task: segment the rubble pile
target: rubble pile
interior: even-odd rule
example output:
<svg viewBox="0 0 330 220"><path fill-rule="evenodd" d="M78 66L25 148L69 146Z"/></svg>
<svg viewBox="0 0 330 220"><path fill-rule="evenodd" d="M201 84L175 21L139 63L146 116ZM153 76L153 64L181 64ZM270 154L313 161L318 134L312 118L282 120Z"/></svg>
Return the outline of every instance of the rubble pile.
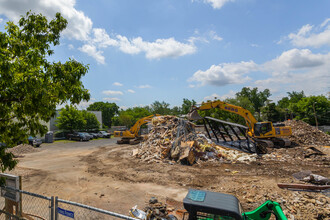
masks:
<svg viewBox="0 0 330 220"><path fill-rule="evenodd" d="M15 157L22 157L23 154L31 153L35 152L39 152L40 150L41 149L37 149L30 145L26 144L21 144L12 148L7 149L7 151L13 153Z"/></svg>
<svg viewBox="0 0 330 220"><path fill-rule="evenodd" d="M290 120L292 121L286 121L285 124L287 126L291 126L292 130L292 136L289 137L289 139L297 144L304 145L330 145L330 136L316 128L302 121Z"/></svg>
<svg viewBox="0 0 330 220"><path fill-rule="evenodd" d="M253 210L267 200L277 201L281 206L285 215L289 219L329 219L330 215L329 198L328 196L322 193L298 191L284 190L283 193L279 193L270 188L265 189L261 186L253 185L249 187L247 185L243 192L239 193L240 197L240 200L245 201L243 205L244 211ZM238 195L237 191L232 193Z"/></svg>
<svg viewBox="0 0 330 220"><path fill-rule="evenodd" d="M141 144L136 156L141 159L147 161L159 161L168 159L180 162L186 164L192 164L200 160L211 160L244 161L246 162L255 161L257 155L253 155L225 148L215 144L203 134L195 131L195 125L190 122L174 116L160 116L158 117L154 117L152 121L152 129Z"/></svg>

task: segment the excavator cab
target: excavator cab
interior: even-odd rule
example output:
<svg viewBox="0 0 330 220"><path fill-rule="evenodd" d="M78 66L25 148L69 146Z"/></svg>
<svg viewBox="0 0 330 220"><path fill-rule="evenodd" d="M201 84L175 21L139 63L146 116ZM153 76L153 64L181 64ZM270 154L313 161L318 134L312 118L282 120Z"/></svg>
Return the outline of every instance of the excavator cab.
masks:
<svg viewBox="0 0 330 220"><path fill-rule="evenodd" d="M271 136L273 135L272 130L273 132L273 127L272 122L257 122L256 124L255 122L254 129L254 134L257 136ZM267 133L272 132L269 134Z"/></svg>

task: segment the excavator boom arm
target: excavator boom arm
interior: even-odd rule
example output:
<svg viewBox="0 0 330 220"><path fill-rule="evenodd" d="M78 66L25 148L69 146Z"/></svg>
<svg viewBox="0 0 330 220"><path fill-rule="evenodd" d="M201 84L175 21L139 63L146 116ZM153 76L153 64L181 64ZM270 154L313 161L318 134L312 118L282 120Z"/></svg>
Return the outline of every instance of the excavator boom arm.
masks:
<svg viewBox="0 0 330 220"><path fill-rule="evenodd" d="M241 116L246 120L247 124L250 129L253 129L255 123L257 123L257 121L253 115L252 116L251 112L241 107L237 106L224 102L217 100L219 101L211 101L204 103L200 106L199 107L195 106L192 107L193 112L194 111L199 110L207 110L215 108L218 108L225 111L240 115Z"/></svg>
<svg viewBox="0 0 330 220"><path fill-rule="evenodd" d="M270 218L272 214L275 215L276 220L287 220L287 219L279 203L272 201L268 200L256 209L250 212L246 212L242 214L243 219L246 220L266 220L270 219Z"/></svg>

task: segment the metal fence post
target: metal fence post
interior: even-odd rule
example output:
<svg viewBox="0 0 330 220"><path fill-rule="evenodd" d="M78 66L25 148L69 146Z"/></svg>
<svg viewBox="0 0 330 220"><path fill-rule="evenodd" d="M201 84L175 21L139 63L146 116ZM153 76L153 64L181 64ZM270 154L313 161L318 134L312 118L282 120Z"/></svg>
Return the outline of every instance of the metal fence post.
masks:
<svg viewBox="0 0 330 220"><path fill-rule="evenodd" d="M55 200L55 208L54 206L55 210L55 220L58 220L58 198L56 195Z"/></svg>
<svg viewBox="0 0 330 220"><path fill-rule="evenodd" d="M50 213L50 220L54 220L54 196L51 197Z"/></svg>

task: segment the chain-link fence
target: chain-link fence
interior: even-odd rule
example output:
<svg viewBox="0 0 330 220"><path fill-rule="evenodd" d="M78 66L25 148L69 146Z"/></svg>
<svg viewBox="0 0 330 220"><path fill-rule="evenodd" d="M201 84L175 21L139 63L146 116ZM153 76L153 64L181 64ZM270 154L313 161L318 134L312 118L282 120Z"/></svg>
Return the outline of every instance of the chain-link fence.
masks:
<svg viewBox="0 0 330 220"><path fill-rule="evenodd" d="M96 220L107 219L119 219L136 220L135 218L112 212L85 205L78 203L73 202L60 199L59 200L56 196L55 201L55 220L84 219Z"/></svg>
<svg viewBox="0 0 330 220"><path fill-rule="evenodd" d="M29 192L22 190L15 189L8 187L1 187L0 208L0 220L19 219L17 220L25 219L46 220L51 219L49 220L82 219L118 219L137 220L131 217L120 214L74 202L63 200L56 197L49 197Z"/></svg>
<svg viewBox="0 0 330 220"><path fill-rule="evenodd" d="M54 200L52 197L48 197L33 193L8 187L1 187L0 208L0 220L5 219L51 219L54 214ZM17 202L12 201L11 199L5 198L9 195L14 195L14 194L18 196Z"/></svg>

